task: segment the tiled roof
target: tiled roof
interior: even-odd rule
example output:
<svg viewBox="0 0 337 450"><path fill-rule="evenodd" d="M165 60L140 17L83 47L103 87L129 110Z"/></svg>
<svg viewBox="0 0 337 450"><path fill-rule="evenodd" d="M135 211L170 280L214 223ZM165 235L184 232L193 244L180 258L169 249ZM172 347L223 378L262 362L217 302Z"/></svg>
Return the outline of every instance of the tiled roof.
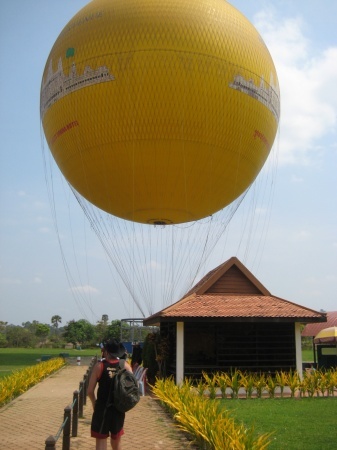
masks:
<svg viewBox="0 0 337 450"><path fill-rule="evenodd" d="M210 294L199 295L193 294L152 316L149 319L156 317L165 318L205 318L240 319L247 318L296 319L323 320L324 315L318 312L277 297L260 295L258 296Z"/></svg>
<svg viewBox="0 0 337 450"><path fill-rule="evenodd" d="M211 271L196 284L181 300L144 320L144 325L151 325L163 321L204 320L202 319L229 321L256 321L263 320L276 321L323 322L326 326L326 317L324 313L318 312L272 295L236 257L233 257Z"/></svg>
<svg viewBox="0 0 337 450"><path fill-rule="evenodd" d="M307 324L303 330L302 332L302 336L306 337L315 336L323 329L335 326L337 326L337 311L333 311L331 312L327 312L327 322L321 323L317 323Z"/></svg>

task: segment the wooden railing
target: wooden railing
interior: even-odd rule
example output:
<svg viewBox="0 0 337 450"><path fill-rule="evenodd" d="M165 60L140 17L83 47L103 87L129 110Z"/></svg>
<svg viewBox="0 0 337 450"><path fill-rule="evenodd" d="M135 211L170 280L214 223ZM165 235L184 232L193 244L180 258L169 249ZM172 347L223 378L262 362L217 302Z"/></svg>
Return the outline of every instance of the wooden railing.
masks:
<svg viewBox="0 0 337 450"><path fill-rule="evenodd" d="M78 429L78 419L83 417L83 408L85 404L86 406L87 390L90 376L94 366L97 361L97 357L94 357L91 362L88 369L79 384L79 390L73 391L73 400L72 404L65 407L64 410L64 419L56 435L50 435L45 441L45 450L50 449L56 449L56 444L62 433L62 450L70 450L71 437L77 437Z"/></svg>

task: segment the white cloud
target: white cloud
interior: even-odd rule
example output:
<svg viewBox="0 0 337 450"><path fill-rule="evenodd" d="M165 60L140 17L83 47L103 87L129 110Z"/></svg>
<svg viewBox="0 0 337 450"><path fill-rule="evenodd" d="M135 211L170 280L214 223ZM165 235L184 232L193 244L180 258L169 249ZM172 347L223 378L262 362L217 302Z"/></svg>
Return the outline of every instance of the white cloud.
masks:
<svg viewBox="0 0 337 450"><path fill-rule="evenodd" d="M149 262L141 265L141 268L142 270L145 274L149 272L147 271L157 271L161 270L163 266L158 261L154 260L150 260Z"/></svg>
<svg viewBox="0 0 337 450"><path fill-rule="evenodd" d="M99 294L99 290L89 285L83 285L81 286L74 286L70 288L70 291L74 293L85 294Z"/></svg>
<svg viewBox="0 0 337 450"><path fill-rule="evenodd" d="M325 277L325 281L330 282L336 282L337 280L337 279L336 275L332 274L327 274Z"/></svg>
<svg viewBox="0 0 337 450"><path fill-rule="evenodd" d="M303 33L304 24L300 18L281 20L270 9L256 15L255 25L263 37L270 51L276 67L279 79L281 94L281 107L279 164L296 164L305 165L318 164L322 154L322 141L329 133L333 133L337 122L336 118L337 108L337 90L335 86L337 75L337 48L332 47L315 56L310 56L310 42Z"/></svg>
<svg viewBox="0 0 337 450"><path fill-rule="evenodd" d="M278 62L284 66L296 66L297 63L302 60L305 62L308 54L309 42L303 35L302 30L303 24L300 17L294 18L288 18L281 20L271 8L260 12L254 16L254 24L261 34L269 49L274 60L277 59Z"/></svg>
<svg viewBox="0 0 337 450"><path fill-rule="evenodd" d="M36 284L40 284L42 283L42 279L40 277L36 276L35 278L34 276L33 283Z"/></svg>
<svg viewBox="0 0 337 450"><path fill-rule="evenodd" d="M312 235L309 231L305 230L300 230L300 231L294 234L294 239L297 241L304 241L310 239Z"/></svg>
<svg viewBox="0 0 337 450"><path fill-rule="evenodd" d="M257 214L264 215L267 213L267 209L262 207L257 207L255 210L256 215Z"/></svg>
<svg viewBox="0 0 337 450"><path fill-rule="evenodd" d="M36 222L39 222L43 223L48 222L49 224L50 220L48 217L42 216L37 216L36 220L38 221Z"/></svg>
<svg viewBox="0 0 337 450"><path fill-rule="evenodd" d="M154 270L160 270L161 266L162 267L160 263L154 260L151 260L150 264L150 268Z"/></svg>
<svg viewBox="0 0 337 450"><path fill-rule="evenodd" d="M51 231L52 230L48 227L40 227L38 231L41 233L46 234L50 233Z"/></svg>
<svg viewBox="0 0 337 450"><path fill-rule="evenodd" d="M293 174L291 177L291 182L294 183L301 183L303 182L303 178Z"/></svg>
<svg viewBox="0 0 337 450"><path fill-rule="evenodd" d="M46 205L44 202L36 200L35 202L34 200L33 206L34 208L39 210L44 209L45 209Z"/></svg>

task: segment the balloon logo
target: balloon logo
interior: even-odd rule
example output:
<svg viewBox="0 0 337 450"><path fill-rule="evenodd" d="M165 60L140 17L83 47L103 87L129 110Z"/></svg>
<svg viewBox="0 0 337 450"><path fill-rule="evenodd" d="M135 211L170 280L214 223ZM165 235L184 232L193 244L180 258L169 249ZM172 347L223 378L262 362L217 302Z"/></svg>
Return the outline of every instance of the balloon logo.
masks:
<svg viewBox="0 0 337 450"><path fill-rule="evenodd" d="M48 145L61 171L70 184L87 200L103 210L123 219L150 224L175 224L197 220L219 211L240 196L253 182L268 157L277 131L280 107L278 79L269 51L255 28L240 12L223 0L194 1L190 0L93 0L73 17L58 37L47 60L41 87L41 120Z"/></svg>

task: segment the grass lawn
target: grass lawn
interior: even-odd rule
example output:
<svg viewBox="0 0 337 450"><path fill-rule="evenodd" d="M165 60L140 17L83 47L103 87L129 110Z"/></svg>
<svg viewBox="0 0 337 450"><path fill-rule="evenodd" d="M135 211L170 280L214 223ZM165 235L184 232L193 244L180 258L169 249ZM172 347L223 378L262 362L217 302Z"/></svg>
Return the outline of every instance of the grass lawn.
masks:
<svg viewBox="0 0 337 450"><path fill-rule="evenodd" d="M59 356L60 353L68 353L70 357L85 356L94 356L100 353L99 349L74 350L41 348L37 349L15 348L0 348L0 377L10 375L15 370L19 370L26 367L31 366L36 364L38 359L41 359L42 355L50 355Z"/></svg>
<svg viewBox="0 0 337 450"><path fill-rule="evenodd" d="M312 349L308 350L309 349L303 349L302 352L302 361L305 362L313 362L314 360L313 350Z"/></svg>
<svg viewBox="0 0 337 450"><path fill-rule="evenodd" d="M78 350L74 349L70 350L66 349L57 349L41 348L37 349L15 348L0 348L0 378L4 376L9 375L15 370L17 370L36 364L38 359L40 359L42 355L53 355L57 356L61 353L68 353L70 357L85 356L94 356L100 353L96 348L92 349ZM309 361L313 361L313 355L312 350L302 350L302 358L304 362Z"/></svg>
<svg viewBox="0 0 337 450"><path fill-rule="evenodd" d="M290 398L276 399L250 399L222 400L224 407L231 411L236 420L242 422L248 427L254 426L255 430L259 433L264 433L275 432L271 439L272 443L267 448L273 450L289 449L294 450L335 450L337 447L337 397L334 398L314 398L294 399Z"/></svg>

